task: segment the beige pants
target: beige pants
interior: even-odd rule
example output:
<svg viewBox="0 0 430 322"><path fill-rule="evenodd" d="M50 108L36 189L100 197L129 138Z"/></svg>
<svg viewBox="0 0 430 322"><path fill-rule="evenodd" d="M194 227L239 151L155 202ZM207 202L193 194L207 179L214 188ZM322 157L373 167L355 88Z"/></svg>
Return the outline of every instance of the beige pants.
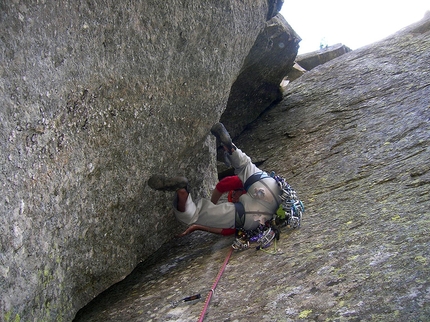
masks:
<svg viewBox="0 0 430 322"><path fill-rule="evenodd" d="M209 199L202 198L196 204L189 194L186 204L185 212L181 212L176 209L176 203L174 206L174 211L177 219L187 225L196 224L217 228L235 228L235 223L236 209L233 203L228 202L214 205ZM244 227L245 230L251 230L257 228L259 224L271 219L278 207L277 201L270 202L262 200L256 200L253 194L253 187L252 185L247 194L241 196L240 200L244 206L246 215ZM236 149L229 157L231 164L235 169L235 173L240 178L243 183L253 174L262 171L253 164L250 158L244 153L240 149ZM272 179L264 179L269 181Z"/></svg>

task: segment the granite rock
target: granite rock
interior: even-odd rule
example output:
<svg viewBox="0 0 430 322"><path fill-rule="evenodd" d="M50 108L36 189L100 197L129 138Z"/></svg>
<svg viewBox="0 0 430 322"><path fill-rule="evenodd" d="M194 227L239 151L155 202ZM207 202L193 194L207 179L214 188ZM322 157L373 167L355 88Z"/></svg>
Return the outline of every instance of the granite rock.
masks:
<svg viewBox="0 0 430 322"><path fill-rule="evenodd" d="M129 274L138 263L158 249L180 226L169 214L171 196L151 190L145 182L152 174L185 175L193 182L192 190L203 195L208 194L216 181L214 140L209 134L210 127L218 121L226 106L230 89L257 37L268 19L276 15L280 1L171 1L167 4L159 1L27 1L16 0L0 2L0 55L1 155L0 272L0 321L52 321L70 320L79 309L104 290Z"/></svg>
<svg viewBox="0 0 430 322"><path fill-rule="evenodd" d="M218 284L203 321L426 321L430 315L429 223L430 145L430 85L429 80L430 16L422 21L382 41L348 53L310 71L288 86L282 101L251 124L235 143L264 169L284 175L303 201L306 209L301 228L295 230L284 227L274 255L252 249L233 253ZM124 282L116 285L79 313L78 321L197 321L202 311L205 299L227 257L233 237L220 237L202 232L168 242L147 261L143 262ZM202 299L173 307L171 303L194 294L202 294Z"/></svg>

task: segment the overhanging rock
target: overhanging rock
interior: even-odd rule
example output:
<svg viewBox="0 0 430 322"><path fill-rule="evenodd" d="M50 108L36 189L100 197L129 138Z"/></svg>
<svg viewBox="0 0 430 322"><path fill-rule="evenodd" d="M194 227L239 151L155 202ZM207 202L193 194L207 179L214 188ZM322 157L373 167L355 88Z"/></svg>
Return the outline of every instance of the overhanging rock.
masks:
<svg viewBox="0 0 430 322"><path fill-rule="evenodd" d="M342 44L337 44L332 46L326 47L319 50L297 56L296 61L301 67L308 71L331 60L351 51L351 49L346 46Z"/></svg>
<svg viewBox="0 0 430 322"><path fill-rule="evenodd" d="M266 23L265 27L258 36L251 50L244 63L239 75L232 86L226 109L221 117L221 121L229 130L232 137L239 135L243 130L245 126L254 120L266 109L274 102L282 99L282 92L280 86L282 80L292 68L298 49L300 38L285 20L282 15L278 14Z"/></svg>
<svg viewBox="0 0 430 322"><path fill-rule="evenodd" d="M266 20L276 12L278 1L178 1L118 1L114 0L82 1L61 1L2 1L0 8L0 100L1 112L0 179L2 183L0 225L0 320L42 321L71 320L77 310L109 286L125 277L142 259L147 257L178 230L178 224L169 210L171 195L150 190L145 181L154 173L184 174L192 181L193 193L203 195L209 192L216 180L213 140L208 131L224 111L231 86Z"/></svg>

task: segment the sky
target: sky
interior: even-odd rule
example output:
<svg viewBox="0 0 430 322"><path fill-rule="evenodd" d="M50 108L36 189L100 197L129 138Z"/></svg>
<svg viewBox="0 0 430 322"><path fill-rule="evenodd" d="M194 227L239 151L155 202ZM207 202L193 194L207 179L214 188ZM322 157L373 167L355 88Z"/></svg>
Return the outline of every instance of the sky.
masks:
<svg viewBox="0 0 430 322"><path fill-rule="evenodd" d="M353 50L380 40L423 18L426 11L430 11L430 0L363 0L359 1L353 0L284 0L281 13L290 25L302 39L298 54L319 50L321 44L330 46L338 43L342 43Z"/></svg>

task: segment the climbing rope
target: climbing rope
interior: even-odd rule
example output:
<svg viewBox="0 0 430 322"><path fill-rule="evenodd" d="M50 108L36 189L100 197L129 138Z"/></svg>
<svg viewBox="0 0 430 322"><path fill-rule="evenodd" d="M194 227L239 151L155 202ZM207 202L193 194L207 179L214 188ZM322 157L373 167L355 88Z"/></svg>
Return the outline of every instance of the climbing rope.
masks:
<svg viewBox="0 0 430 322"><path fill-rule="evenodd" d="M202 310L198 321L201 322L203 321L205 315L209 305L211 298L215 291L215 289L226 267L234 249L232 248L234 247L230 247L230 250L226 257L224 262L213 284L211 289L210 289L205 301L205 304Z"/></svg>
<svg viewBox="0 0 430 322"><path fill-rule="evenodd" d="M203 321L211 299L215 292L218 283L226 267L233 252L234 251L249 249L249 240L246 241L246 246L238 237L235 242L230 249L218 274L212 286L208 291L209 292L206 298L204 306L202 310L198 321L201 322ZM277 247L277 238L274 238L274 234L271 230L267 230L258 237L259 244L256 248L256 250L260 250L266 253L274 255L278 254ZM186 297L171 303L172 307L177 307L181 303L187 303L197 301L201 299L201 295L202 294L198 293L191 296ZM265 249L272 244L272 241L274 246L274 250ZM238 246L240 243L241 247Z"/></svg>

